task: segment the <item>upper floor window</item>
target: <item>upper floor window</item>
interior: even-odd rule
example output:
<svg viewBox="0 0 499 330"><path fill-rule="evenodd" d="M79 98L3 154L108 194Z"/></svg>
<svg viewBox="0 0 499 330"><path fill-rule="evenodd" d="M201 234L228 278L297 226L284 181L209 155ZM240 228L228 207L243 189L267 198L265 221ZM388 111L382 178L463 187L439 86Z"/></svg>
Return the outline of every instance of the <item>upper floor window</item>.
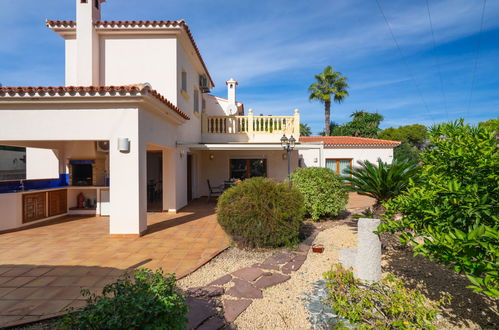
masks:
<svg viewBox="0 0 499 330"><path fill-rule="evenodd" d="M80 0L80 3L87 3L87 0Z"/></svg>
<svg viewBox="0 0 499 330"><path fill-rule="evenodd" d="M206 102L204 98L202 98L202 110L203 112L206 108Z"/></svg>
<svg viewBox="0 0 499 330"><path fill-rule="evenodd" d="M194 112L199 113L199 92L198 90L194 90Z"/></svg>
<svg viewBox="0 0 499 330"><path fill-rule="evenodd" d="M95 8L99 9L99 4L100 0L94 0L95 2L94 1Z"/></svg>
<svg viewBox="0 0 499 330"><path fill-rule="evenodd" d="M187 91L187 73L184 71L182 71L181 78L181 85L182 91L188 92Z"/></svg>

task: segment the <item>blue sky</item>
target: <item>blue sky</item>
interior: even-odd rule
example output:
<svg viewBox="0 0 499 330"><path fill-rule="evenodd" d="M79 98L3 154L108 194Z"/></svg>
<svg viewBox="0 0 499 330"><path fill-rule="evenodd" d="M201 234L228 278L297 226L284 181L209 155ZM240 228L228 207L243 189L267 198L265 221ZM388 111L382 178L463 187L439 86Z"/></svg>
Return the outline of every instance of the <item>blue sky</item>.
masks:
<svg viewBox="0 0 499 330"><path fill-rule="evenodd" d="M386 117L381 127L397 126L415 123L430 124L462 117L472 123L499 116L499 1L487 0L481 34L482 0L428 0L434 35L433 39L429 22L426 0L378 0L403 54L399 52L375 0L313 1L256 0L250 1L147 0L108 0L103 6L103 19L185 19L192 31L216 85L215 94L225 96L225 81L232 76L239 81L238 99L258 114L289 115L295 107L300 109L302 121L310 125L315 134L323 129L323 105L308 101L307 87L313 82L313 75L320 72L326 65L332 65L349 79L350 95L343 103L332 107L332 119L341 123L349 120L349 115L356 110L377 111ZM75 0L0 0L0 28L3 33L0 44L0 82L5 86L58 86L64 84L64 41L44 26L45 19L75 19Z"/></svg>

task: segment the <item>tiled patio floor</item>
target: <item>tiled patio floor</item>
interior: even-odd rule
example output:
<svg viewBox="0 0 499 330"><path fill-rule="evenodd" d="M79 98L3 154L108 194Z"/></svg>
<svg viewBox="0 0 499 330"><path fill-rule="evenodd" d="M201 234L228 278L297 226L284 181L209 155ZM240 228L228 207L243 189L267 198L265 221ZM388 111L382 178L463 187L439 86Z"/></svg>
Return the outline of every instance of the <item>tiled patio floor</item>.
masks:
<svg viewBox="0 0 499 330"><path fill-rule="evenodd" d="M102 217L83 218L79 217L68 217L29 229L0 235L0 326L23 319L23 321L33 320L62 311L69 306L81 306L80 288L84 287L98 293L104 285L112 281L126 269L141 266L152 268L162 267L165 272L173 272L182 277L206 262L229 245L229 240L217 223L214 211L215 204L201 200L194 202L177 214L161 213L148 214L148 234L139 238L111 238L108 234L109 223L108 218Z"/></svg>

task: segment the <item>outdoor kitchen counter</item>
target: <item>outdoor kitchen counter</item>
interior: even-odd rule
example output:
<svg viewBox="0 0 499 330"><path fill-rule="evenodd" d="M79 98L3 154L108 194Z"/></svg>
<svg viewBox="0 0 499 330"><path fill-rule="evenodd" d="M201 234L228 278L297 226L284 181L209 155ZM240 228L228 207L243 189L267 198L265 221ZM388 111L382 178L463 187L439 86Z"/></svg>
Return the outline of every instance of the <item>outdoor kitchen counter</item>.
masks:
<svg viewBox="0 0 499 330"><path fill-rule="evenodd" d="M2 210L0 217L0 232L19 228L33 223L40 222L67 214L96 215L109 215L109 187L105 186L62 186L43 189L34 189L0 194L0 210ZM81 191L87 199L95 200L95 206L91 208L78 209L76 197Z"/></svg>

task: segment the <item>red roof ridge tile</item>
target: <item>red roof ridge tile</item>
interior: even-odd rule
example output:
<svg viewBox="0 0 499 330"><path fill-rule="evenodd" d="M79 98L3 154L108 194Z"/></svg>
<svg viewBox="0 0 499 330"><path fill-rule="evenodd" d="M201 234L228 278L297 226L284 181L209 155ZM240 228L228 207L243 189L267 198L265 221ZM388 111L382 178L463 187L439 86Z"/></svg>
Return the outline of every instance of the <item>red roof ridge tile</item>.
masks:
<svg viewBox="0 0 499 330"><path fill-rule="evenodd" d="M359 137L345 136L300 136L300 142L322 142L326 145L383 145L398 146L401 142L397 141L387 140L372 138Z"/></svg>
<svg viewBox="0 0 499 330"><path fill-rule="evenodd" d="M0 98L5 97L7 93L12 96L18 94L21 96L26 96L23 94L28 94L28 96L32 96L34 94L49 94L49 96L57 96L56 94L62 96L67 93L77 93L81 94L94 93L128 93L133 94L140 93L144 95L149 94L171 109L184 119L189 120L189 116L182 111L175 105L154 89L147 83L145 84L137 84L114 86L60 86L56 87L50 86L45 87L41 86L37 87L30 86L0 87Z"/></svg>
<svg viewBox="0 0 499 330"><path fill-rule="evenodd" d="M127 20L123 21L120 20L116 21L115 20L107 21L98 21L93 24L98 27L112 27L117 26L117 27L154 26L164 26L183 27L199 59L213 86L215 86L214 82L209 72L199 49L194 39L193 35L188 26L185 20L155 20L151 21L149 20L143 21L141 20L137 21L133 20L131 21ZM49 20L47 19L45 24L49 27L69 27L73 28L77 26L75 21L69 21Z"/></svg>

